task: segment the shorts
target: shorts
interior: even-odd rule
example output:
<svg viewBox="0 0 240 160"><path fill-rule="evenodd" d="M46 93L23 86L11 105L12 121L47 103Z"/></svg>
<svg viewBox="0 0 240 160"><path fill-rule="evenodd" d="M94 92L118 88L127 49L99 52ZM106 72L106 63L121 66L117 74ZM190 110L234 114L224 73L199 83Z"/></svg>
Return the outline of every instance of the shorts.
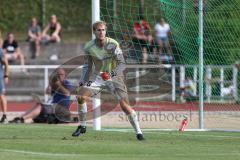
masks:
<svg viewBox="0 0 240 160"><path fill-rule="evenodd" d="M5 55L5 56L8 60L9 62L10 60L10 63L15 61L15 57L16 51L12 52L7 52Z"/></svg>
<svg viewBox="0 0 240 160"><path fill-rule="evenodd" d="M55 104L49 104L43 103L45 104L41 104L42 108L40 114L35 118L32 120L36 123L62 123L70 121L70 112L68 108L67 107Z"/></svg>
<svg viewBox="0 0 240 160"><path fill-rule="evenodd" d="M113 95L119 100L123 98L128 98L127 89L127 88L124 82L123 77L124 76L117 76L113 77L109 80L105 81L103 81L101 77L97 76L96 80L92 83L90 87L83 87L85 88L91 92L91 97L93 97L95 96L103 90L105 90Z"/></svg>
<svg viewBox="0 0 240 160"><path fill-rule="evenodd" d="M156 41L159 42L159 41L162 42L167 42L168 41L168 37L156 37Z"/></svg>
<svg viewBox="0 0 240 160"><path fill-rule="evenodd" d="M141 48L148 47L148 45L147 41L141 39L133 38L132 40L134 44L135 45L139 45Z"/></svg>
<svg viewBox="0 0 240 160"><path fill-rule="evenodd" d="M4 80L1 75L0 78L1 76L0 81L0 94L5 94L6 91L5 86Z"/></svg>

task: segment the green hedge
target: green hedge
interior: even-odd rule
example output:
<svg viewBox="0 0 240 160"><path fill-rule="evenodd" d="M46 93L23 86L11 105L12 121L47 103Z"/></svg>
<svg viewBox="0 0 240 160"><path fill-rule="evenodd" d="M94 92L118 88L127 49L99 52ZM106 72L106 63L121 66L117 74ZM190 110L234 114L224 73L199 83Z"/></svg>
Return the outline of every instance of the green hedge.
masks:
<svg viewBox="0 0 240 160"><path fill-rule="evenodd" d="M84 28L89 27L91 23L91 0L45 0L45 13L42 12L42 4L43 0L1 0L0 5L0 29L6 32L13 31L22 32L26 32L26 28L32 16L37 17L41 25L46 24L51 14L56 14L63 27L63 30L69 31L70 30L78 30ZM45 18L44 22L42 21L44 16Z"/></svg>

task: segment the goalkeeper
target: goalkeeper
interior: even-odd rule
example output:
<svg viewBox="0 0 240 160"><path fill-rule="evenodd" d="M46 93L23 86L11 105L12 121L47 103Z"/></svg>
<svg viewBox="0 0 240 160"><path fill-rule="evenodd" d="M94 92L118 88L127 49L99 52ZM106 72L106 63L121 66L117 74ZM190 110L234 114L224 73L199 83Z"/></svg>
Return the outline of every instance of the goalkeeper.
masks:
<svg viewBox="0 0 240 160"><path fill-rule="evenodd" d="M127 89L124 83L123 78L123 71L125 68L125 61L121 50L117 41L106 36L106 31L107 27L105 22L101 21L98 21L93 24L93 31L96 37L95 39L90 41L86 44L84 48L86 56L85 57L85 63L83 67L79 84L80 88L78 100L78 107L80 124L72 135L73 136L78 136L82 133L86 133L86 118L87 110L86 99L92 95L97 94L93 92L96 92L89 87L96 86L100 88L100 89L105 88L113 95L118 99L122 110L126 113L131 124L135 131L138 140L143 140L144 138L140 128L136 112L132 109L129 103L128 98Z"/></svg>

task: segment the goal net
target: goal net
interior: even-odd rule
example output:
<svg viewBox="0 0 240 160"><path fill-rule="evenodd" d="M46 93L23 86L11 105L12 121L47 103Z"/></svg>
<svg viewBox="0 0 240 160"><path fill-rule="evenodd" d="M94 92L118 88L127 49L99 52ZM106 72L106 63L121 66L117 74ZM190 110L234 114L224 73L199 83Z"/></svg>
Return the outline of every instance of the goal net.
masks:
<svg viewBox="0 0 240 160"><path fill-rule="evenodd" d="M137 102L133 107L138 111L140 123L146 128L177 129L184 118L188 118L189 122L187 128L190 129L199 129L198 103L199 69L199 44L200 40L199 31L199 0L102 0L100 5L101 13L101 20L108 22L108 36L117 39L123 49L128 67L126 75L126 81L130 96L136 98ZM240 130L239 125L240 106L238 98L239 84L239 72L238 74L240 51L239 45L240 27L239 11L240 1L236 0L203 0L203 40L204 68L203 72L204 76L203 81L204 97L204 118L203 125L205 129L215 129ZM156 24L160 23L162 17L170 27L170 31L168 34L168 41L169 47L160 44L158 37L155 36ZM113 112L107 115L116 120L110 122L103 117L103 126L126 126L126 118L123 113ZM147 37L146 44L139 40L135 39L136 26L142 19L150 26L146 30L146 24L140 25L140 27L145 28L144 36ZM193 94L188 95L188 84L195 86L190 89ZM152 38L153 41L147 41ZM165 40L162 40L164 45Z"/></svg>

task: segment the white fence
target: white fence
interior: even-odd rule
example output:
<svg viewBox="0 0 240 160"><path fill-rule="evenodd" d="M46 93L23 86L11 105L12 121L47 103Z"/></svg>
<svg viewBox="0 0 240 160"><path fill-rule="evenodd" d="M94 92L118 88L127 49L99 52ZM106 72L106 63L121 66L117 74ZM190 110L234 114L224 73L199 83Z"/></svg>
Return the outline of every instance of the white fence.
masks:
<svg viewBox="0 0 240 160"><path fill-rule="evenodd" d="M212 99L216 98L216 96L212 96L212 84L215 83L219 84L220 88L219 98L218 96L217 98L223 101L224 95L224 89L228 87L232 87L233 93L233 97L236 101L238 98L238 94L237 87L238 89L237 79L238 69L234 66L218 66L210 65L205 67L205 79L208 79L204 82L205 84L205 90L206 100L210 103ZM176 94L179 87L183 86L184 81L186 78L186 72L188 71L190 76L197 85L198 81L198 67L193 65L127 65L128 70L129 69L135 69L136 78L135 79L136 86L139 86L140 77L139 72L140 69L155 69L159 68L163 69L167 69L169 70L168 74L169 78L169 83L171 83L171 99L173 102L177 100L176 99L177 95ZM52 70L60 66L58 65L27 65L23 66L13 65L14 66L10 66L10 71L16 70L16 69L20 70L24 68L25 69L30 71L31 73L31 69L40 69L44 70L44 88L46 88L48 84L49 69L50 70ZM218 73L218 78L214 77L215 78L212 78L213 70ZM73 67L80 68L82 67L74 66L63 66L66 67ZM45 95L45 100L47 100L49 96ZM137 88L136 92L138 93L139 91ZM211 83L206 83L206 81L210 82ZM225 77L228 77L227 81Z"/></svg>

